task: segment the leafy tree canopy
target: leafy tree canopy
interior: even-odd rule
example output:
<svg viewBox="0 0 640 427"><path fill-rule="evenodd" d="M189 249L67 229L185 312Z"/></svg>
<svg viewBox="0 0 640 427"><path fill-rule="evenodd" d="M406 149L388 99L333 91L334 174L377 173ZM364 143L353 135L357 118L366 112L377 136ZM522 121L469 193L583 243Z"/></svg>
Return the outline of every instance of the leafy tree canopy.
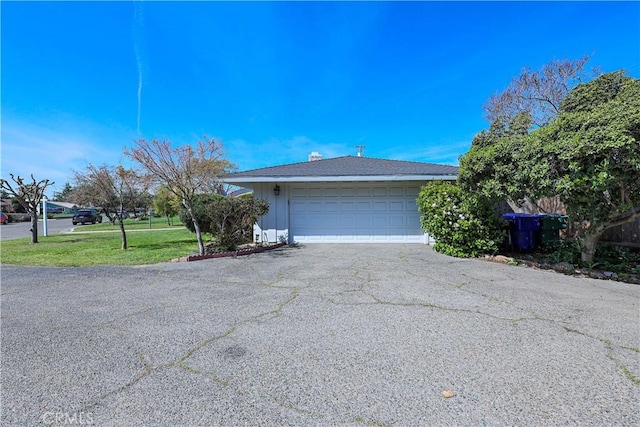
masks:
<svg viewBox="0 0 640 427"><path fill-rule="evenodd" d="M634 219L640 215L640 80L624 76L621 71L604 75L591 82L579 86L567 96L556 119L547 126L533 132L530 137L531 147L537 150L529 159L528 165L543 164L539 171L544 173L540 175L532 174L529 185L544 195L557 194L567 207L567 212L574 222L578 223L585 240L583 261L590 261L593 257L596 242L606 229ZM532 181L537 178L543 178L539 184Z"/></svg>
<svg viewBox="0 0 640 427"><path fill-rule="evenodd" d="M73 192L73 188L68 181L64 185L62 190L58 192L54 192L53 196L53 200L65 202L70 202L69 198Z"/></svg>
<svg viewBox="0 0 640 427"><path fill-rule="evenodd" d="M179 198L165 185L161 185L157 190L153 198L153 205L156 212L158 214L166 217L168 225L171 225L171 217L179 213L181 203Z"/></svg>
<svg viewBox="0 0 640 427"><path fill-rule="evenodd" d="M561 102L557 116L547 124L529 133L523 130L527 112L517 120L517 115L505 127L501 121L495 121L489 131L483 131L474 139L471 150L461 158L459 181L464 191L475 192L489 199L520 201L526 197L533 199L558 196L567 208L567 213L578 228L583 244L582 261L591 262L597 241L606 229L635 219L640 213L640 99L640 81L626 76L620 71L603 75L592 81L578 85Z"/></svg>

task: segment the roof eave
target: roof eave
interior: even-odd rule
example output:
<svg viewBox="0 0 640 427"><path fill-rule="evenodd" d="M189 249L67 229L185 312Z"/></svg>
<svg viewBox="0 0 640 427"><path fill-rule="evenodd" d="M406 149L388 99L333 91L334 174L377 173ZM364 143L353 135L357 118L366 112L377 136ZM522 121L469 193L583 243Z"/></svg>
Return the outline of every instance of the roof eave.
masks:
<svg viewBox="0 0 640 427"><path fill-rule="evenodd" d="M430 175L359 175L337 176L256 176L234 177L223 177L221 181L231 184L270 182L277 182L281 183L292 182L367 182L375 181L377 182L384 181L431 181L438 180L455 181L457 178L457 174L432 174Z"/></svg>

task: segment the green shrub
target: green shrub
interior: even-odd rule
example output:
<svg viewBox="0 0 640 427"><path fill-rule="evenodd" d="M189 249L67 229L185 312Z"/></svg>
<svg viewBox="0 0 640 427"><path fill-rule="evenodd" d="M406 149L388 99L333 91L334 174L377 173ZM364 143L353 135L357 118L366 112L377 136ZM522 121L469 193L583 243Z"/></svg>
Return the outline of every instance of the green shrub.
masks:
<svg viewBox="0 0 640 427"><path fill-rule="evenodd" d="M239 244L251 242L253 233L253 225L259 217L267 213L269 207L267 202L263 200L257 200L252 197L233 198L216 194L198 195L193 206L194 214L197 218L202 232L211 234L215 240L217 249L224 250L234 250ZM180 214L182 221L191 232L195 231L190 215L183 209Z"/></svg>
<svg viewBox="0 0 640 427"><path fill-rule="evenodd" d="M12 222L27 222L31 221L31 217L30 214L26 213L21 213L15 212L9 215L10 216L9 221Z"/></svg>
<svg viewBox="0 0 640 427"><path fill-rule="evenodd" d="M605 242L598 243L594 259L596 261L590 265L584 265L588 267L620 273L628 272L632 273L640 271L640 252L633 251L628 248Z"/></svg>
<svg viewBox="0 0 640 427"><path fill-rule="evenodd" d="M418 207L421 214L421 222L423 230L432 236L436 241L434 248L438 252L457 257L474 257L486 254L495 254L498 249L498 244L502 239L502 231L499 223L489 204L480 200L472 195L466 194L456 185L443 182L433 182L424 186L421 191L417 200Z"/></svg>
<svg viewBox="0 0 640 427"><path fill-rule="evenodd" d="M580 267L620 273L628 272L633 273L640 265L640 253L634 252L627 248L605 242L598 243L593 261L589 262L582 262L581 257L582 243L580 239L574 238L566 238L553 243L548 249L543 259L546 262L552 264L566 262Z"/></svg>
<svg viewBox="0 0 640 427"><path fill-rule="evenodd" d="M563 262L569 263L575 265L579 265L580 263L582 243L579 239L572 239L566 238L554 242L550 242L545 249L546 254L544 258L546 262L553 264Z"/></svg>

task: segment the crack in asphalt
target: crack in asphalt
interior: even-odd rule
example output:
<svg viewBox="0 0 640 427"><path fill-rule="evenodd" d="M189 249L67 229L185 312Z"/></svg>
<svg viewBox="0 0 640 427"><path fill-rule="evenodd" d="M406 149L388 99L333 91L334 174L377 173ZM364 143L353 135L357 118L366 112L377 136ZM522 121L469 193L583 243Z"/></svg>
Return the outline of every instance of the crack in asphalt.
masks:
<svg viewBox="0 0 640 427"><path fill-rule="evenodd" d="M271 396L272 401L284 408L290 410L297 412L301 414L310 416L313 418L319 419L323 418L327 415L325 414L318 413L298 407L289 402L285 402L283 399L276 397Z"/></svg>
<svg viewBox="0 0 640 427"><path fill-rule="evenodd" d="M109 397L120 393L130 388L138 383L143 379L157 371L169 368L178 368L191 374L203 375L211 379L220 386L227 387L231 384L213 371L196 369L186 363L195 353L213 343L229 336L235 332L239 327L245 324L257 321L262 317L271 316L263 321L264 322L280 316L284 308L298 297L299 293L298 288L293 288L292 292L286 300L278 304L275 309L236 322L227 330L221 334L202 340L196 345L190 348L181 356L174 361L162 364L154 367L144 356L141 352L137 354L143 366L144 371L130 381L114 390L105 393L92 400L92 403L83 406L79 411L88 411L97 406L104 400ZM151 310L151 308L143 311L104 323L109 324L125 318ZM237 393L242 394L241 390L235 387L232 389Z"/></svg>
<svg viewBox="0 0 640 427"><path fill-rule="evenodd" d="M601 342L608 351L606 355L610 360L614 362L617 368L621 370L625 377L635 385L640 387L640 376L635 375L628 367L613 355L614 346L618 349L640 353L640 348L635 348L614 344L610 340L599 337L565 326L562 327L568 332L578 334L597 341Z"/></svg>
<svg viewBox="0 0 640 427"><path fill-rule="evenodd" d="M366 279L360 277L361 271L359 268L354 275L362 280L357 288L340 292L338 295L342 295L346 293L359 292L373 299L373 303L362 302L358 303L340 303L326 296L322 298L336 305L381 305L405 307L421 307L448 311L483 315L494 319L508 321L515 323L525 321L542 321L563 327L567 332L576 333L601 342L612 351L614 346L620 349L632 351L640 353L640 349L614 344L609 340L594 336L575 329L567 327L566 324L571 324L571 320L582 314L582 310L577 310L577 312L566 316L563 320L556 320L543 317L532 311L517 307L520 311L531 313L531 316L525 316L514 318L498 316L479 310L475 310L444 306L429 302L398 302L382 300L371 292L366 290L365 286L373 280L369 271ZM640 376L636 376L633 372L610 352L607 355L623 373L627 379L631 381L634 385L640 386ZM500 303L506 304L513 307L513 304L502 300L493 295L484 294L464 288L469 283L464 283L453 286L457 289L471 294L475 296L484 298L490 301L494 300Z"/></svg>
<svg viewBox="0 0 640 427"><path fill-rule="evenodd" d="M174 360L154 367L141 353L137 354L144 370L129 382L96 398L81 410L86 411L100 405L106 398L120 393L134 386L147 377L164 369L177 368L189 374L207 377L220 387L224 387L238 395L247 394L239 385L235 385L226 380L214 371L194 368L187 363L192 356L213 343L228 337L244 325L255 322L264 323L281 316L284 309L294 301L300 297L300 289L313 289L317 283L321 282L321 278L311 281L305 286L287 286L279 285L286 277L284 270L279 270L273 280L259 285L274 289L291 289L289 296L272 309L235 322L223 333L204 339ZM567 332L579 334L601 342L609 351L607 355L628 380L640 387L640 379L613 354L614 346L619 349L640 353L640 349L613 344L608 340L569 327L573 319L582 313L569 314L562 320L556 320L543 317L520 307L514 307L524 312L530 312L532 316L512 317L498 316L484 311L440 305L432 302L399 302L380 298L372 291L367 289L367 285L374 281L367 265L358 268L358 261L354 261L347 270L355 270L351 276L356 278L357 286L338 292L339 296L355 293L360 293L370 298L372 302L349 303L337 301L327 295L319 294L307 294L306 297L323 299L335 305L381 305L399 307L417 307L486 316L493 319L515 323L526 321L541 321L560 326ZM285 409L317 419L326 418L327 414L319 413L297 406L280 396L268 395L272 402ZM511 303L504 301L493 295L487 295L465 288L469 283L448 286L443 283L442 285L469 293L479 298L483 298L513 307ZM377 426L388 425L368 418L356 416L343 422ZM80 325L84 327L96 327L110 325L120 320L147 312L153 308L149 308L119 318L93 325ZM401 253L400 260L404 267L411 267L409 262ZM404 273L411 275L411 272L400 270ZM233 283L245 286L247 283Z"/></svg>

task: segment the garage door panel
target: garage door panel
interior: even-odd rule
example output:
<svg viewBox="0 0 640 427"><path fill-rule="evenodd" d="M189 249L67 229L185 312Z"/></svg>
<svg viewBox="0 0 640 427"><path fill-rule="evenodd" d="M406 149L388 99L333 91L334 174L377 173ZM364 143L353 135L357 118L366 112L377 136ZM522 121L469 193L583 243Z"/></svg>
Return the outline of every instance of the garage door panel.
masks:
<svg viewBox="0 0 640 427"><path fill-rule="evenodd" d="M355 203L353 202L341 202L340 205L340 212L345 213L351 213L355 212Z"/></svg>
<svg viewBox="0 0 640 427"><path fill-rule="evenodd" d="M310 212L315 212L319 213L323 212L323 203L319 201L313 201L308 203L307 207L307 211Z"/></svg>
<svg viewBox="0 0 640 427"><path fill-rule="evenodd" d="M373 188L373 196L376 197L386 197L387 195L387 188L385 187L377 187Z"/></svg>
<svg viewBox="0 0 640 427"><path fill-rule="evenodd" d="M290 210L292 214L301 214L306 212L307 207L307 203L303 201L302 202L292 201L290 203Z"/></svg>
<svg viewBox="0 0 640 427"><path fill-rule="evenodd" d="M389 196L404 196L405 194L404 188L402 187L390 187L388 191Z"/></svg>
<svg viewBox="0 0 640 427"><path fill-rule="evenodd" d="M405 220L404 216L392 215L389 216L389 221L388 225L391 227L401 227L405 225Z"/></svg>
<svg viewBox="0 0 640 427"><path fill-rule="evenodd" d="M357 218L355 222L356 226L360 229L368 229L373 227L373 218L370 216L362 216L363 215L355 217Z"/></svg>
<svg viewBox="0 0 640 427"><path fill-rule="evenodd" d="M413 229L421 228L421 222L419 217L408 217L407 220L407 224L406 224L408 228L415 228Z"/></svg>
<svg viewBox="0 0 640 427"><path fill-rule="evenodd" d="M367 213L371 212L371 202L367 201L360 201L358 202L357 203L357 211L359 212L363 212Z"/></svg>
<svg viewBox="0 0 640 427"><path fill-rule="evenodd" d="M349 216L341 216L340 219L340 223L341 229L342 231L350 233L348 230L355 227L356 225L356 216L351 215Z"/></svg>
<svg viewBox="0 0 640 427"><path fill-rule="evenodd" d="M418 196L420 191L420 187L407 187L406 190L406 195L415 199L417 199Z"/></svg>
<svg viewBox="0 0 640 427"><path fill-rule="evenodd" d="M366 187L362 188L358 188L356 191L358 197L367 197L367 198L371 196L371 189Z"/></svg>
<svg viewBox="0 0 640 427"><path fill-rule="evenodd" d="M373 204L373 211L378 212L385 212L388 210L386 201L374 201Z"/></svg>
<svg viewBox="0 0 640 427"><path fill-rule="evenodd" d="M306 189L304 188L297 188L295 187L291 189L291 196L292 198L305 197L306 195Z"/></svg>
<svg viewBox="0 0 640 427"><path fill-rule="evenodd" d="M326 202L325 202L323 206L324 206L323 211L326 213L338 213L339 211L339 206L338 202L330 201Z"/></svg>
<svg viewBox="0 0 640 427"><path fill-rule="evenodd" d="M379 229L387 226L387 217L385 216L373 216L372 218L374 227Z"/></svg>
<svg viewBox="0 0 640 427"><path fill-rule="evenodd" d="M404 201L393 201L389 203L389 210L393 212L404 211L405 211L405 205Z"/></svg>

